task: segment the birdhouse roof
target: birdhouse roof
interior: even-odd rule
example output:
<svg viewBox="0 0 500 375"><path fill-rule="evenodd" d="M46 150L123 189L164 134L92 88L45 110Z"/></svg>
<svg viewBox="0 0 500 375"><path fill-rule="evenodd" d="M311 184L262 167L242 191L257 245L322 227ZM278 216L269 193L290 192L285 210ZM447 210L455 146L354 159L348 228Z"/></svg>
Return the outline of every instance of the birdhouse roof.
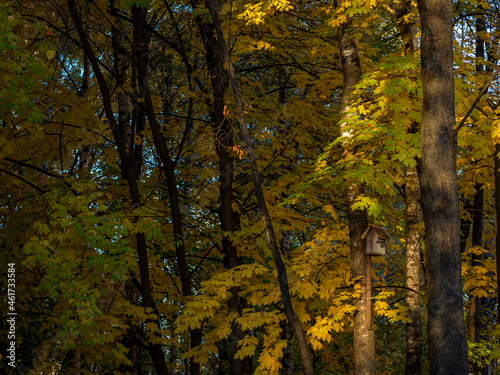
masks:
<svg viewBox="0 0 500 375"><path fill-rule="evenodd" d="M363 234L361 238L366 239L370 233L371 232L377 236L378 237L386 240L390 238L390 237L387 231L382 227L371 225L370 224Z"/></svg>

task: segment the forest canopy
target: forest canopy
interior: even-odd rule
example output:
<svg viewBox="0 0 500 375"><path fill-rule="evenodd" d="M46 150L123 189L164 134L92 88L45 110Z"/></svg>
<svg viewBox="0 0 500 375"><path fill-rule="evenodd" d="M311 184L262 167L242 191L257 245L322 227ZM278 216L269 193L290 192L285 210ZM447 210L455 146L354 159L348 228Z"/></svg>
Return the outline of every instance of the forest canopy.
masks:
<svg viewBox="0 0 500 375"><path fill-rule="evenodd" d="M497 223L500 213L500 89L498 77L500 6L499 1L399 0L266 0L262 1L178 0L0 1L0 221L2 309L0 352L2 374L234 374L360 374L483 374L500 372L498 263L500 239ZM366 255L370 227L378 236L383 256Z"/></svg>

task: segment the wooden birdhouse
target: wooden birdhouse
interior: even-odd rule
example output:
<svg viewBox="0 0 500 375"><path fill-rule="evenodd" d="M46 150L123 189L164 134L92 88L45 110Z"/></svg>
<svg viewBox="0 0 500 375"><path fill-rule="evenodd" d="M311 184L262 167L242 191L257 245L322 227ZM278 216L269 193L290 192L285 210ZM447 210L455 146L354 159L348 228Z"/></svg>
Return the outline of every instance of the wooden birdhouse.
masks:
<svg viewBox="0 0 500 375"><path fill-rule="evenodd" d="M388 232L384 228L372 225L369 225L363 234L361 238L366 240L366 255L380 256L384 256L386 252L386 241L390 238Z"/></svg>

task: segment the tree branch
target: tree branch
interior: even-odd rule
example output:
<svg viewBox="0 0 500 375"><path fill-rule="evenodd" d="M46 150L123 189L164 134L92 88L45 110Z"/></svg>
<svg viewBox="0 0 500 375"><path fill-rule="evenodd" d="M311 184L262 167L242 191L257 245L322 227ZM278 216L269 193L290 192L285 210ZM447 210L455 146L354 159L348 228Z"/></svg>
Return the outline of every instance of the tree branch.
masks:
<svg viewBox="0 0 500 375"><path fill-rule="evenodd" d="M500 70L499 66L494 72L489 80L479 93L476 99L457 127L454 129L454 133L456 137L458 133L458 132L464 125L466 121L476 107L482 97L487 91L489 87L498 74Z"/></svg>
<svg viewBox="0 0 500 375"><path fill-rule="evenodd" d="M47 192L36 185L25 179L24 178L17 175L16 174L6 170L0 168L0 171L20 180L21 181L37 190L42 193L43 193Z"/></svg>

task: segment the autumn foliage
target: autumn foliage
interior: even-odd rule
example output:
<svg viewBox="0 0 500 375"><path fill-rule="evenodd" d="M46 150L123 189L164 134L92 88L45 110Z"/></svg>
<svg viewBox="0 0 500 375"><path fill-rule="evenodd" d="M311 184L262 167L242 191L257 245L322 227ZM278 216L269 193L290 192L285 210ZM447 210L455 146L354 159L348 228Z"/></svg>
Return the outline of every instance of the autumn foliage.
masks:
<svg viewBox="0 0 500 375"><path fill-rule="evenodd" d="M405 50L402 25L409 25L416 41L423 37L416 3L403 1L223 1L43 0L0 2L0 235L2 302L0 356L3 374L308 374L303 355L308 351L315 374L355 374L357 301L363 301L363 278L353 274L352 212L360 212L370 224L384 227L390 235L386 257L372 257L373 356L377 374L404 374L407 355L406 329L418 320L421 373L429 373L428 345L427 312L429 308L425 233L430 233L418 211L412 218L405 209L421 175L422 78L420 49ZM453 6L454 66L456 127L472 107L463 125L457 129L456 175L460 205L460 246L463 312L469 367L477 373L484 368L498 369L499 348L495 189L500 180L495 162L500 136L498 84L496 76L500 14L496 1L455 2ZM16 264L16 362L11 366L7 357L7 264ZM339 39L348 36L359 53L360 76L345 95L345 55ZM413 284L408 280L407 235L412 232L422 259L413 263ZM273 249L257 189L261 190L278 247ZM419 295L418 311L404 300L410 291ZM301 329L308 345L301 347L297 329ZM489 88L475 105L475 99L489 81ZM293 328L290 307L300 321ZM348 201L349 186L360 187ZM254 156L259 180L250 166Z"/></svg>

